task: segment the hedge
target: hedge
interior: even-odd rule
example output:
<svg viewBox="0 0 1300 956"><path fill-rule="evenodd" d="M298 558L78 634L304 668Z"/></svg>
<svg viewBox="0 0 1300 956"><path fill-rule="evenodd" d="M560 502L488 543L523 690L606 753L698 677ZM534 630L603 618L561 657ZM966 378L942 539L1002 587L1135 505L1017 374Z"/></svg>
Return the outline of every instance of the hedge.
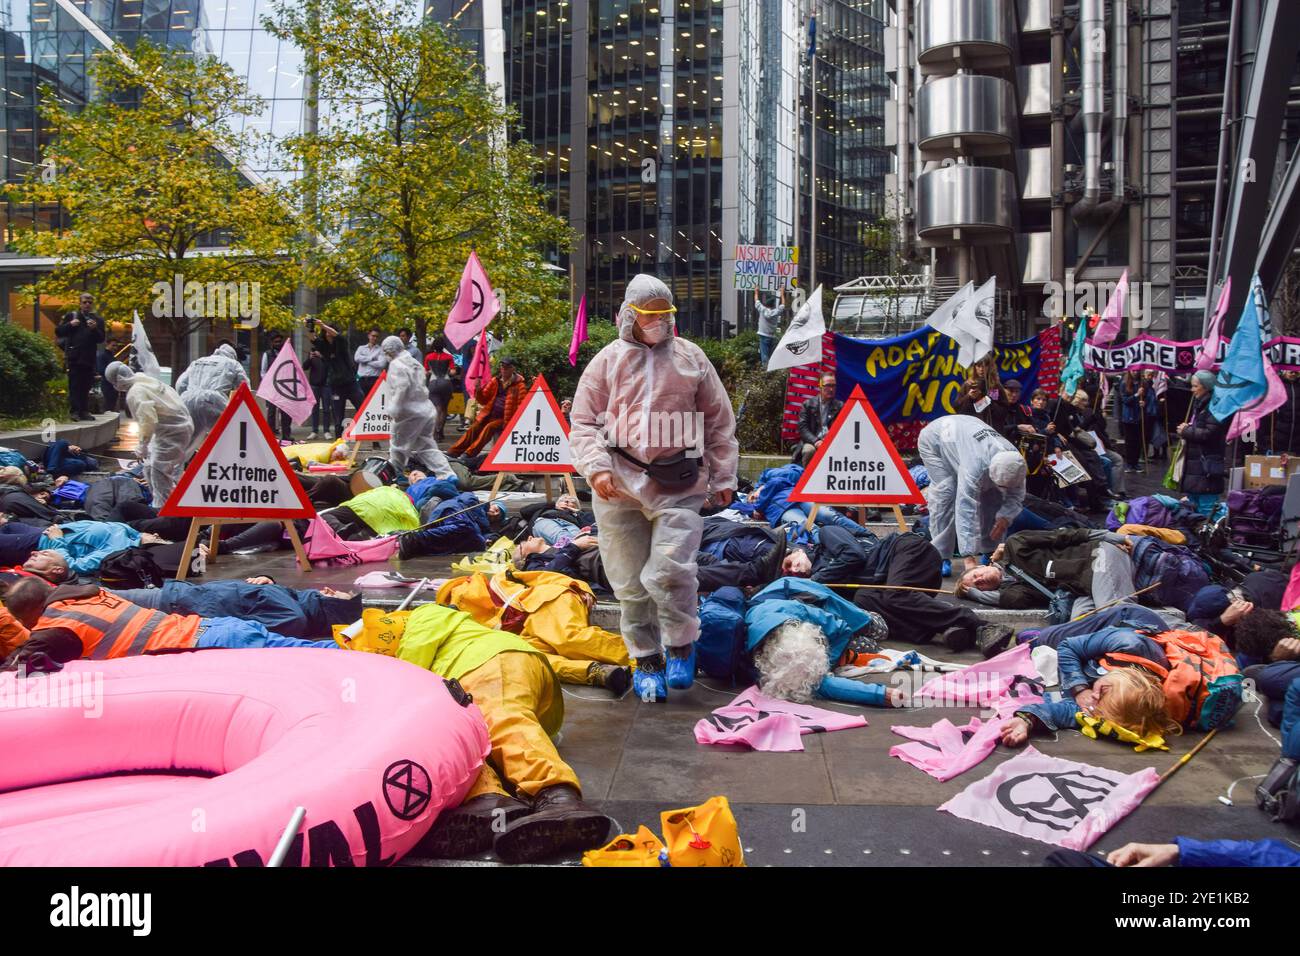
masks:
<svg viewBox="0 0 1300 956"><path fill-rule="evenodd" d="M0 379L5 385L0 391L0 412L9 415L17 415L42 409L48 405L51 387L62 371L59 357L52 344L42 336L23 329L7 321L0 321Z"/></svg>

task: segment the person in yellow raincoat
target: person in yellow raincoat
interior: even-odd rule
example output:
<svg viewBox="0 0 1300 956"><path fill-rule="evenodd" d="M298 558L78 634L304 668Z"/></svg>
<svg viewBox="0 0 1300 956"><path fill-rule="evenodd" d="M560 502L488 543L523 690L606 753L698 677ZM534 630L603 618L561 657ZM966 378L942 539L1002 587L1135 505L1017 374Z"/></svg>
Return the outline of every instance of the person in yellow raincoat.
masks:
<svg viewBox="0 0 1300 956"><path fill-rule="evenodd" d="M507 570L493 575L477 573L449 580L437 591L436 603L453 606L466 612L483 625L515 633L545 655L559 680L564 683L602 687L621 697L631 683L630 659L620 635L589 624L589 611L596 601L590 586L583 582L555 572Z"/></svg>
<svg viewBox="0 0 1300 956"><path fill-rule="evenodd" d="M611 819L584 804L577 775L560 757L551 739L563 723L563 696L546 656L518 636L483 626L463 611L431 603L407 612L395 656L456 681L472 696L486 720L492 751L461 807L442 813L418 849L442 857L463 857L493 849L505 863L529 862L601 846L608 838ZM397 613L389 615L394 630L402 624Z"/></svg>

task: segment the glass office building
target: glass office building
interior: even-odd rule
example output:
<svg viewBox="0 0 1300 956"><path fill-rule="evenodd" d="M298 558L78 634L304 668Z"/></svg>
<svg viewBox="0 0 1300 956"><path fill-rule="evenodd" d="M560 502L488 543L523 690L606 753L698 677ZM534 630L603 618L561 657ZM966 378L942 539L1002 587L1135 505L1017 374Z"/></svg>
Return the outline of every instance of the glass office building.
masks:
<svg viewBox="0 0 1300 956"><path fill-rule="evenodd" d="M219 56L248 83L252 92L264 100L260 112L244 119L242 132L267 135L265 144L252 159L253 172L268 178L293 176L274 146L275 139L300 131L303 113L302 54L290 43L280 41L261 30L260 19L271 11L268 0L0 0L0 27L4 35L3 90L0 109L4 182L17 182L33 168L49 138L36 109L41 89L48 84L70 102L85 102L95 95L87 64L111 39L129 50L143 36L154 42ZM56 205L41 207L0 200L6 248L0 254L0 310L17 323L52 336L58 317L72 303L45 299L33 305L21 305L16 291L49 265L17 256L11 245L15 229L61 227L65 213Z"/></svg>
<svg viewBox="0 0 1300 956"><path fill-rule="evenodd" d="M499 23L494 3L430 0L427 15L455 27L482 56L489 78L499 75L505 99L521 113L521 135L533 144L557 214L567 218L579 241L571 255L551 258L569 274L575 299L584 294L594 315L613 316L629 277L650 270L666 280L677 297L679 325L690 333L714 335L753 325L752 302L730 290L736 243L790 244L794 240L796 176L802 201L800 247L807 248L809 221L809 76L804 61L807 17L815 8L823 38L818 50L818 281L831 286L865 272L861 230L883 210L884 175L890 157L883 148L883 117L888 88L883 68L884 0L502 0ZM796 98L801 102L802 123L796 121Z"/></svg>

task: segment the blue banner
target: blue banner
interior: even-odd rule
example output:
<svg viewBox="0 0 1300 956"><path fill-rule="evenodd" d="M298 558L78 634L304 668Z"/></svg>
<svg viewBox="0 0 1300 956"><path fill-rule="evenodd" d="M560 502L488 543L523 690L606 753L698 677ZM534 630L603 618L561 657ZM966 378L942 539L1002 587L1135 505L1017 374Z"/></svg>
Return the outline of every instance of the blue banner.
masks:
<svg viewBox="0 0 1300 956"><path fill-rule="evenodd" d="M895 338L883 340L861 340L835 334L835 351L838 398L847 399L855 385L860 386L882 422L887 425L907 421L928 421L955 412L962 395L965 369L957 363L958 346L952 339L928 327ZM1039 383L1043 347L1038 336L1021 342L996 345L1000 380L1018 380L1022 387L1022 401L1026 404Z"/></svg>

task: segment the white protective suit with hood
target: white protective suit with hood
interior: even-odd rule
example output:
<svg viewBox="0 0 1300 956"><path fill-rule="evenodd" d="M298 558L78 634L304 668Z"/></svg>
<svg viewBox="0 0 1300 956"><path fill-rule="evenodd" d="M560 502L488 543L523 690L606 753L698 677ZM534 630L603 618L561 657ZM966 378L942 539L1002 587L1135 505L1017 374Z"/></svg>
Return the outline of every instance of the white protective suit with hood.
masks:
<svg viewBox="0 0 1300 956"><path fill-rule="evenodd" d="M211 355L201 357L192 362L177 380L176 389L190 415L193 426L193 435L186 457L193 453L199 444L213 428L228 403L229 397L240 384L249 381L233 347L223 343Z"/></svg>
<svg viewBox="0 0 1300 956"><path fill-rule="evenodd" d="M454 474L445 455L438 447L434 434L436 423L436 410L429 397L426 375L422 366L410 354L397 336L387 336L381 344L381 350L389 359L387 370L387 386L391 400L392 428L389 457L404 472L412 458L418 458L433 476L444 477Z"/></svg>
<svg viewBox="0 0 1300 956"><path fill-rule="evenodd" d="M621 633L633 658L653 657L666 648L693 644L699 633L697 565L695 559L704 526L700 512L707 494L737 487L738 448L732 405L714 368L699 346L671 334L651 348L633 336L636 313L631 307L659 298L672 302L671 290L654 276L638 275L630 281L618 317L619 338L604 347L583 372L572 403L570 441L576 468L588 481L599 472L611 472L616 489L625 497L607 501L592 494L605 573L622 607ZM692 448L703 451L697 485L682 491L666 491L637 466L610 451L614 444L645 463Z"/></svg>
<svg viewBox="0 0 1300 956"><path fill-rule="evenodd" d="M134 372L125 363L113 362L105 370L104 377L120 392L124 392L128 411L138 424L140 445L147 449L142 457L145 478L152 492L154 508L161 508L175 487L184 469L187 450L193 436L193 424L188 411L175 390L149 376Z"/></svg>
<svg viewBox="0 0 1300 956"><path fill-rule="evenodd" d="M996 543L989 537L993 526L1000 517L1012 522L1023 508L1026 472L1024 459L1010 442L979 419L968 415L949 415L925 425L919 435L918 450L931 480L927 496L931 542L945 560L951 559L956 545L958 555L966 556L992 552Z"/></svg>

